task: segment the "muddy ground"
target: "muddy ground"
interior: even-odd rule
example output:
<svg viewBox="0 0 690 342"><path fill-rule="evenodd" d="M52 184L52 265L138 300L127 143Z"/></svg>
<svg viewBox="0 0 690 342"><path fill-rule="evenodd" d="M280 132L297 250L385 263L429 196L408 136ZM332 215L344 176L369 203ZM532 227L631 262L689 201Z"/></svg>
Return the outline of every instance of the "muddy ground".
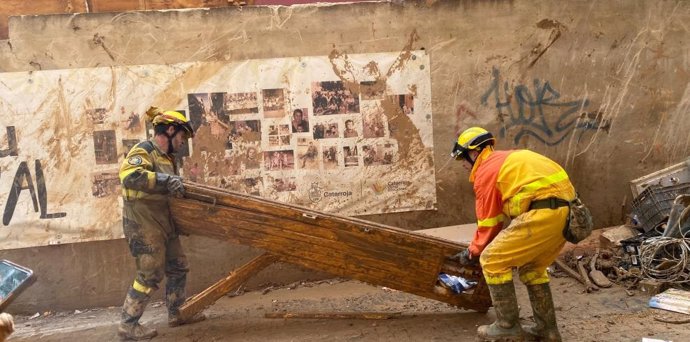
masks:
<svg viewBox="0 0 690 342"><path fill-rule="evenodd" d="M303 283L251 292L231 297L224 297L206 311L210 319L193 325L174 328L167 328L165 306L160 302L153 303L144 314L142 321L157 328L160 335L153 341L474 341L477 326L491 322L495 316L492 310L485 314L461 310L442 303L391 290L354 281L336 279L311 283ZM676 341L690 341L690 332L687 325L657 322L655 317L673 320L684 320L688 316L647 308L648 295L637 291L631 297L619 285L590 294L584 293L582 285L569 278L553 278L552 283L560 329L565 341L641 341L643 337ZM16 316L16 331L8 341L117 341L116 331L119 317L119 307L61 313L43 313L38 317ZM403 316L386 320L344 319L277 319L264 317L265 313L280 312L401 312ZM531 311L525 288L520 283L517 287L523 322L531 322Z"/></svg>

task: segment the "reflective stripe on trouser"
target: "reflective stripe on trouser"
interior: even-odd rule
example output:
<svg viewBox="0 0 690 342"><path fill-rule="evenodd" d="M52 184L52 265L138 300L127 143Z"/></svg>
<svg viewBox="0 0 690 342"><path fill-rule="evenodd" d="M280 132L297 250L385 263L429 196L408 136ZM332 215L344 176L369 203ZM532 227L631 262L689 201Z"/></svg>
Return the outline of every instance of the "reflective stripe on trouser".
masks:
<svg viewBox="0 0 690 342"><path fill-rule="evenodd" d="M167 204L164 205L145 201L125 201L123 208L123 228L131 253L135 257L137 273L135 283L148 290L136 289L142 292L151 292L157 288L165 275L167 277L166 290L166 299L169 309L175 311L185 301L184 290L188 268L187 258L184 253L178 236L174 232L174 227L169 215Z"/></svg>
<svg viewBox="0 0 690 342"><path fill-rule="evenodd" d="M136 282L134 284L128 291L122 309L121 322L127 324L134 324L139 321L150 298L150 294L139 290L142 289L147 289Z"/></svg>
<svg viewBox="0 0 690 342"><path fill-rule="evenodd" d="M522 282L528 285L535 285L549 282L546 269L556 258L565 243L562 233L569 212L568 206L555 209L546 209L532 210L524 213L512 220L511 224L500 232L481 254L480 261L487 284L491 285L504 284L512 281L512 268L517 268Z"/></svg>

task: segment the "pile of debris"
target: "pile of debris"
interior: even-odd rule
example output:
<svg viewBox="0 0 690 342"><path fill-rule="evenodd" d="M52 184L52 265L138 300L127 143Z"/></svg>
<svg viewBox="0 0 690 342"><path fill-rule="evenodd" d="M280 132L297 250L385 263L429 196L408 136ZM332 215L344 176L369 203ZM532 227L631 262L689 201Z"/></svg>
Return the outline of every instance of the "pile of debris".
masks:
<svg viewBox="0 0 690 342"><path fill-rule="evenodd" d="M631 188L634 198L628 224L603 230L595 248L581 248L579 245L563 254L561 260L557 260L557 266L567 274L583 283L587 292L597 291L601 288L609 287L614 283L625 287L629 295L633 295L632 290L637 289L653 296L671 287L684 290L690 290L690 158L689 160L632 181Z"/></svg>

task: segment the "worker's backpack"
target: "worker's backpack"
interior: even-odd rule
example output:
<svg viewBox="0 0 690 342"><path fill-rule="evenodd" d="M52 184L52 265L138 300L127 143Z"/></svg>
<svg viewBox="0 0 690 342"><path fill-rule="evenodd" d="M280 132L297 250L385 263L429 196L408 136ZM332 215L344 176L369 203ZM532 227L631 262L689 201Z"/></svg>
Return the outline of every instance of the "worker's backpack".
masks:
<svg viewBox="0 0 690 342"><path fill-rule="evenodd" d="M569 217L566 225L563 231L564 238L569 242L576 244L588 237L591 233L593 229L593 222L591 214L588 208L584 205L577 195L573 201L569 202Z"/></svg>

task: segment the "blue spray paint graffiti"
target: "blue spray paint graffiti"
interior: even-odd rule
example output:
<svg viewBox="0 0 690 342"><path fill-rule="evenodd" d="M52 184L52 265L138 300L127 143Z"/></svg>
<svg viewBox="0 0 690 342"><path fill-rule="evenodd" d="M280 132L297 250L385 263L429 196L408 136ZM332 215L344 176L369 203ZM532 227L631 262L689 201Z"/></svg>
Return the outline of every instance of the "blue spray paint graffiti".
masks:
<svg viewBox="0 0 690 342"><path fill-rule="evenodd" d="M550 146L556 145L563 141L573 129L589 130L608 129L609 121L603 120L600 112L589 113L583 112L590 102L586 99L582 99L565 102L558 102L561 96L559 92L554 89L548 81L543 82L538 79L534 79L534 93L525 85L516 85L512 91L507 81L500 83L500 71L494 66L492 73L492 79L489 89L481 96L481 103L486 106L491 97L498 112L499 119L504 123L500 133L500 137L505 137L507 130L518 129L513 139L516 145L524 136L531 136ZM578 121L578 117L584 119Z"/></svg>

